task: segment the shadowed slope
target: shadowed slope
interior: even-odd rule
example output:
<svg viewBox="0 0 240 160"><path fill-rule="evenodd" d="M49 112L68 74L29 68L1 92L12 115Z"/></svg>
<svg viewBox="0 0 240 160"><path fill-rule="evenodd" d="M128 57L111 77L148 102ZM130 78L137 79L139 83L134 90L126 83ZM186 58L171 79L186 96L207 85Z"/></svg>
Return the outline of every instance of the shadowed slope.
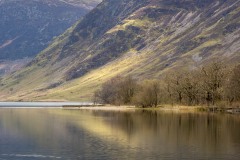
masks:
<svg viewBox="0 0 240 160"><path fill-rule="evenodd" d="M140 78L158 78L162 75L170 70L182 68L193 69L213 60L222 59L227 63L239 62L240 58L239 25L240 27L240 0L221 1L217 0L211 1L188 0L176 1L172 0L168 1L164 0L160 1L150 0L105 0L77 24L71 28L58 38L45 50L37 56L27 68L10 76L2 80L2 98L9 94L11 87L15 94L9 99L42 99L55 98L75 100L85 99L89 99L94 90L96 90L100 84L113 77L119 74L124 75L133 75Z"/></svg>

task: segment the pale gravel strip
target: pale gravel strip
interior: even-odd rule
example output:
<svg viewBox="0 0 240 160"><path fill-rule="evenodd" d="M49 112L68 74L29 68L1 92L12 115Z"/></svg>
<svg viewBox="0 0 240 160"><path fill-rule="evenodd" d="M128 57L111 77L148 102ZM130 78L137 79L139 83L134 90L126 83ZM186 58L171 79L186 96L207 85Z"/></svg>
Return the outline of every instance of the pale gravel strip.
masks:
<svg viewBox="0 0 240 160"><path fill-rule="evenodd" d="M111 111L126 111L138 109L136 107L132 106L92 106L90 107L63 107L63 109L70 109L75 110L73 109L80 110L78 109L83 110L96 110Z"/></svg>
<svg viewBox="0 0 240 160"><path fill-rule="evenodd" d="M172 106L166 105L155 108L140 108L133 106L115 106L107 105L105 106L98 106L80 107L63 107L63 109L76 110L92 110L109 111L134 111L138 110L161 111L166 111L183 112L195 112L200 107L198 106L194 106L190 107L186 106Z"/></svg>

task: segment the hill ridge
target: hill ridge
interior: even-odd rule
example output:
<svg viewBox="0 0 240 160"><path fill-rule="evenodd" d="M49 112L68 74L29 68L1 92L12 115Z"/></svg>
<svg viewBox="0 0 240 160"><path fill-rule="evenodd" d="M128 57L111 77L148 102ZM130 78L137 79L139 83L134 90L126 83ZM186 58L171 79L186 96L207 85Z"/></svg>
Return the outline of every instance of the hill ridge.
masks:
<svg viewBox="0 0 240 160"><path fill-rule="evenodd" d="M240 59L240 44L239 40L240 24L240 0L212 0L214 1L184 0L178 1L172 0L168 1L164 0L159 1L151 0L105 0L95 8L75 25L67 30L64 34L55 39L50 46L41 53L24 69L2 80L2 97L5 97L10 88L17 92L9 99L35 99L60 98L74 100L85 99L89 99L94 91L100 86L100 84L117 75L131 75L139 79L150 78L160 78L169 71L182 68L191 70L202 65L217 59L222 59L227 63L238 63ZM34 77L34 79L29 80L30 77Z"/></svg>

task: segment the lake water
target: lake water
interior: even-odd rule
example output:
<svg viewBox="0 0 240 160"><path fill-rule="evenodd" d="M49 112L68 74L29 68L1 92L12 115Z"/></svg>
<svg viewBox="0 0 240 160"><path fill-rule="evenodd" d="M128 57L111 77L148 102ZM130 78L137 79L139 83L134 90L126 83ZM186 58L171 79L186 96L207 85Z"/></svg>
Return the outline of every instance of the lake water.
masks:
<svg viewBox="0 0 240 160"><path fill-rule="evenodd" d="M0 111L0 160L40 160L45 159L50 160L61 159L66 160L89 159L94 160L105 159L127 159L148 160L152 159L167 160L183 159L196 160L211 160L213 159L240 160L240 115L220 114L196 113L153 112L155 111L130 111L126 112L114 111L71 110L53 109L13 109L2 108Z"/></svg>
<svg viewBox="0 0 240 160"><path fill-rule="evenodd" d="M49 107L54 108L65 106L76 106L80 105L78 106L85 105L93 105L93 103L89 102L0 102L0 108L21 108L19 107L26 108L37 108L41 107L45 108Z"/></svg>

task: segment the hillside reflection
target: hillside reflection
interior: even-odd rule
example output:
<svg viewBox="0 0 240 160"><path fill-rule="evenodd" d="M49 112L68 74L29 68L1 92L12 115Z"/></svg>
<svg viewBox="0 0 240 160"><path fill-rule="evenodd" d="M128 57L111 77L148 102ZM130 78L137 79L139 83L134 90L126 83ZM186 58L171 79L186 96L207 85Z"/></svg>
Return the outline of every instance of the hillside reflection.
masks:
<svg viewBox="0 0 240 160"><path fill-rule="evenodd" d="M197 157L203 159L216 158L229 159L238 159L240 156L240 117L236 115L199 113L181 113L167 112L145 111L138 110L138 111L121 112L117 111L102 111L80 110L76 111L56 109L29 109L0 109L0 158L7 158L12 153L28 155L34 153L38 155L52 155L61 158L79 159L99 157L113 159L119 156L132 159L157 157L164 159L187 158L192 158Z"/></svg>

